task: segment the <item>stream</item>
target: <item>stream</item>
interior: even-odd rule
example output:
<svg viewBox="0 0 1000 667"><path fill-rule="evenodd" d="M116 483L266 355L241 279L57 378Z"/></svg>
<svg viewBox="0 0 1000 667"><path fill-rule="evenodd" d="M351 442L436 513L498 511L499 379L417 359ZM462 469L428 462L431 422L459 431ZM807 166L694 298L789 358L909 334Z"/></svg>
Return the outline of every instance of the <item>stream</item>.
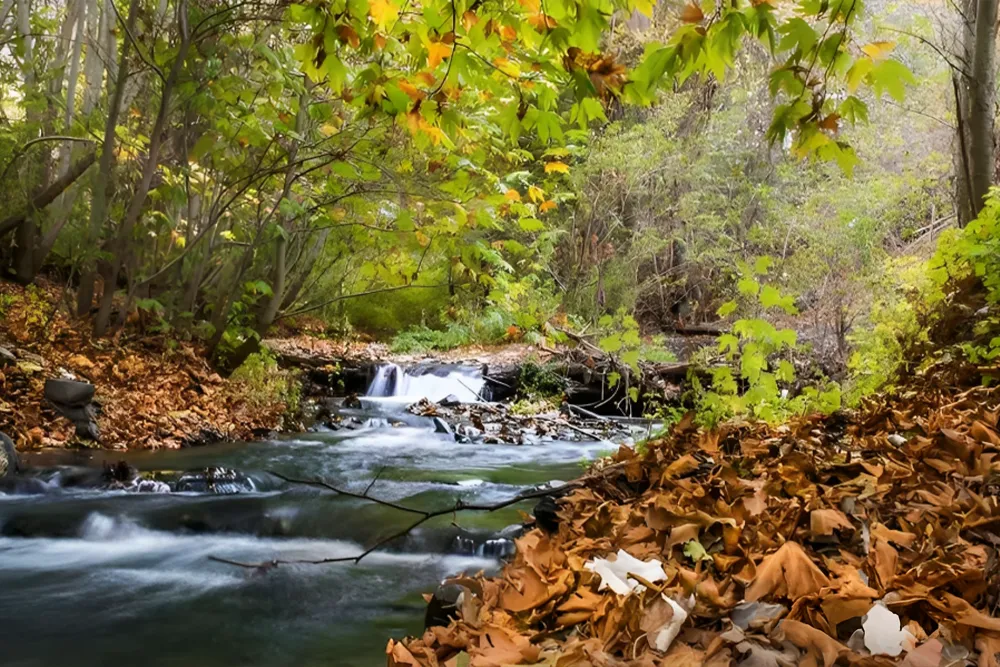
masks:
<svg viewBox="0 0 1000 667"><path fill-rule="evenodd" d="M579 476L582 463L608 451L609 442L539 442L519 446L457 443L452 436L435 433L433 421L404 412L414 397L475 399L483 381L470 369L427 369L415 376L398 367L380 373L358 409L343 411L358 427L299 434L264 441L155 452L45 451L24 455L32 482L0 493L0 626L4 638L1 663L6 667L104 666L123 659L150 666L383 666L386 639L423 632L424 592L433 592L442 578L460 572L495 571L512 544L504 538L533 506L528 502L493 513L462 513L454 526L451 516L440 517L357 564L285 564L264 573L214 561L211 556L247 563L281 560L311 560L349 556L412 522L413 517L376 504L282 481L268 471L295 478L321 478L361 494L370 484L372 496L422 508L449 507L458 499L495 503L537 485ZM221 466L246 473L235 494L197 491L147 493L101 488L93 483L105 466L124 459L148 476L176 479L178 472Z"/></svg>

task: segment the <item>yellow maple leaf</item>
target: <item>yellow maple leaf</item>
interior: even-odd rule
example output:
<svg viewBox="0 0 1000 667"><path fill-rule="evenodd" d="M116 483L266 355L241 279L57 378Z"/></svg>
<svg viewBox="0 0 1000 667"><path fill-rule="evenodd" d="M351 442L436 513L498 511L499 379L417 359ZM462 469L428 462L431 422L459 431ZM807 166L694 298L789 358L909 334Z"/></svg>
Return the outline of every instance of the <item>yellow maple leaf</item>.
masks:
<svg viewBox="0 0 1000 667"><path fill-rule="evenodd" d="M424 247L428 246L431 240L427 235L419 230L415 232L415 236L420 246Z"/></svg>
<svg viewBox="0 0 1000 667"><path fill-rule="evenodd" d="M551 200L549 200L542 203L539 207L540 212L546 212L553 209L557 208L557 203Z"/></svg>
<svg viewBox="0 0 1000 667"><path fill-rule="evenodd" d="M529 186L528 193L532 201L536 202L540 202L544 200L544 193L542 189L533 185Z"/></svg>
<svg viewBox="0 0 1000 667"><path fill-rule="evenodd" d="M452 48L450 45L439 42L432 42L428 44L428 67L432 69L436 68L443 60L451 55Z"/></svg>
<svg viewBox="0 0 1000 667"><path fill-rule="evenodd" d="M438 127L430 123L425 118L421 117L419 125L421 130L430 137L433 144L437 145L441 143L445 136L443 131Z"/></svg>
<svg viewBox="0 0 1000 667"><path fill-rule="evenodd" d="M406 114L405 120L411 135L415 135L419 130L422 119L418 111L411 111Z"/></svg>
<svg viewBox="0 0 1000 667"><path fill-rule="evenodd" d="M521 201L521 197L520 193L516 190L512 188L507 190L505 194L505 198L510 201Z"/></svg>
<svg viewBox="0 0 1000 667"><path fill-rule="evenodd" d="M520 68L517 63L515 63L504 57L498 57L493 60L493 63L500 71L513 78L519 78L521 73Z"/></svg>
<svg viewBox="0 0 1000 667"><path fill-rule="evenodd" d="M892 41L875 41L861 47L862 51L871 58L876 61L881 60L888 56L895 47L896 43Z"/></svg>
<svg viewBox="0 0 1000 667"><path fill-rule="evenodd" d="M555 161L546 163L544 169L545 173L560 173L565 174L569 172L569 166L561 161Z"/></svg>
<svg viewBox="0 0 1000 667"><path fill-rule="evenodd" d="M380 29L384 29L387 25L395 20L398 17L399 7L390 0L371 0L369 4L369 13L376 24Z"/></svg>

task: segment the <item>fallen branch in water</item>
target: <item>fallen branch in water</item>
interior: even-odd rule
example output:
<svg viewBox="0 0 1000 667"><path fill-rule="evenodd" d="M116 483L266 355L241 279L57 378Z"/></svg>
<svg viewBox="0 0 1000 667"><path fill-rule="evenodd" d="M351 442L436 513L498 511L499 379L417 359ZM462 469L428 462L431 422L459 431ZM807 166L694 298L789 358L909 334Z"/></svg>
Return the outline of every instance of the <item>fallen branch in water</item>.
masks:
<svg viewBox="0 0 1000 667"><path fill-rule="evenodd" d="M431 519L464 511L493 512L527 500L562 494L570 490L583 486L596 479L604 477L609 471L619 468L620 464L608 465L600 471L554 487L525 492L499 502L490 504L469 503L458 497L451 506L434 510L425 510L382 499L369 495L372 484L368 485L364 493L353 492L333 485L321 479L303 479L293 478L274 471L267 471L272 475L288 483L322 488L344 496L367 501L409 514L417 515L417 519L399 531L380 539L357 555L319 559L276 559L255 563L247 563L212 555L207 558L213 561L254 570L264 573L281 565L313 565L343 563L356 564L369 555L397 539L401 538Z"/></svg>

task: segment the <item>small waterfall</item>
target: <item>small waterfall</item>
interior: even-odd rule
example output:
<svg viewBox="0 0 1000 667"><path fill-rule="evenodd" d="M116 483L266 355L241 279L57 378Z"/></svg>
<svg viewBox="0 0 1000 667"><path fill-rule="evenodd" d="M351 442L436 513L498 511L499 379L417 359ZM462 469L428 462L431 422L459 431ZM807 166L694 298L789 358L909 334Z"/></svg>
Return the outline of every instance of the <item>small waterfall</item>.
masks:
<svg viewBox="0 0 1000 667"><path fill-rule="evenodd" d="M436 402L453 395L463 402L475 402L481 400L481 393L485 384L480 369L450 365L433 365L419 366L406 369L392 363L380 365L366 395L370 397L404 397L413 401L423 398Z"/></svg>
<svg viewBox="0 0 1000 667"><path fill-rule="evenodd" d="M376 375L368 389L366 395L372 397L384 397L397 395L396 390L399 376L403 374L402 370L397 364L390 363L379 366L377 370Z"/></svg>

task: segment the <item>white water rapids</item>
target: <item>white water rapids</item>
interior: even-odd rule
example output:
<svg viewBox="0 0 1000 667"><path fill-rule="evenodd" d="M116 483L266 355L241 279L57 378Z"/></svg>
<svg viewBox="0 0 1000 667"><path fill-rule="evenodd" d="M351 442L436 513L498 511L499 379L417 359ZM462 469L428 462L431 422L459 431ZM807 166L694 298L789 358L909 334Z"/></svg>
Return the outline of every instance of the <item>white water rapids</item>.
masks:
<svg viewBox="0 0 1000 667"><path fill-rule="evenodd" d="M373 380L367 391L367 397L372 398L391 397L399 401L415 402L423 398L436 402L453 395L462 402L474 402L482 400L482 393L485 383L480 370L466 367L448 366L416 367L407 369L390 362L379 367Z"/></svg>

